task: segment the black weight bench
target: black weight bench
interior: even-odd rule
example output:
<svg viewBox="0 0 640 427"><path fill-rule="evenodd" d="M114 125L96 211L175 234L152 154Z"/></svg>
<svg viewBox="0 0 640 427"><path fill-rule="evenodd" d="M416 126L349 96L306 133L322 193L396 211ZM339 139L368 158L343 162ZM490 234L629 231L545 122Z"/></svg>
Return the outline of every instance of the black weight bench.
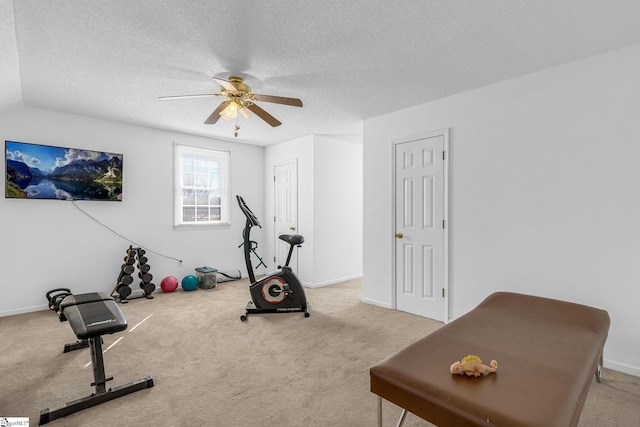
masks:
<svg viewBox="0 0 640 427"><path fill-rule="evenodd" d="M154 386L153 378L149 376L112 389L106 389L106 382L112 380L113 377L106 378L105 373L102 346L102 335L111 334L125 330L128 325L126 319L113 298L102 293L87 293L89 294L72 295L66 296L60 304L60 321L68 321L79 341L73 344L66 344L64 352L90 346L93 369L95 392L86 397L41 411L39 425L45 424L51 421L128 394Z"/></svg>

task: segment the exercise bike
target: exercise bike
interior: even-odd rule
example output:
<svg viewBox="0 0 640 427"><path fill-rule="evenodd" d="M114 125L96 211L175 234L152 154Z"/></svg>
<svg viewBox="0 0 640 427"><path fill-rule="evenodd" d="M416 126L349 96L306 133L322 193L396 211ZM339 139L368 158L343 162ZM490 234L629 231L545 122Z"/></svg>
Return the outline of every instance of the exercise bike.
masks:
<svg viewBox="0 0 640 427"><path fill-rule="evenodd" d="M244 256L249 277L251 282L250 291L252 300L247 303L244 314L240 316L241 321L246 321L248 314L277 313L304 312L305 317L310 317L310 308L306 300L304 289L296 275L289 266L294 247L300 247L304 241L304 237L298 234L290 235L280 235L279 238L290 245L287 259L285 264L280 271L256 281L251 260L251 253L256 248L255 243L250 238L251 227L256 226L261 227L259 221L246 204L241 196L237 195L237 200L242 211L246 217L246 222L243 235Z"/></svg>

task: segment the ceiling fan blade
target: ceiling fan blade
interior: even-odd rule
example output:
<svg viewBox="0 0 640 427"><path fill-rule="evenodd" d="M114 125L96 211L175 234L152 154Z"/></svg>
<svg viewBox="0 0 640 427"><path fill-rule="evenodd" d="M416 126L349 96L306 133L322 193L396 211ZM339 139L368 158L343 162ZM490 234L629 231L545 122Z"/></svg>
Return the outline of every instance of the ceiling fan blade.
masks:
<svg viewBox="0 0 640 427"><path fill-rule="evenodd" d="M253 94L256 100L261 101L287 105L300 107L304 106L301 100L296 98L292 98L276 96L267 95Z"/></svg>
<svg viewBox="0 0 640 427"><path fill-rule="evenodd" d="M230 102L231 101L224 101L219 105L205 121L204 124L215 124L220 118L220 112L225 109Z"/></svg>
<svg viewBox="0 0 640 427"><path fill-rule="evenodd" d="M229 81L222 79L214 77L211 78L217 81L217 82L228 91L233 93L237 93L238 91L236 87Z"/></svg>
<svg viewBox="0 0 640 427"><path fill-rule="evenodd" d="M247 106L247 108L266 122L273 127L277 127L277 126L281 125L281 122L257 105L255 104L251 104Z"/></svg>
<svg viewBox="0 0 640 427"><path fill-rule="evenodd" d="M162 96L158 98L162 100L179 99L189 98L210 97L215 97L220 95L218 94L194 94L192 95L188 95L168 96Z"/></svg>

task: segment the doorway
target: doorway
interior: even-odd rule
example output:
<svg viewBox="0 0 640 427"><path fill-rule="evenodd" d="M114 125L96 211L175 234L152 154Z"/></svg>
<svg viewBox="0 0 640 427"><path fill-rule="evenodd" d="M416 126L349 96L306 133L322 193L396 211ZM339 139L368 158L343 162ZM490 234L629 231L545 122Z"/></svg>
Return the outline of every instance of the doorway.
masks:
<svg viewBox="0 0 640 427"><path fill-rule="evenodd" d="M448 314L448 148L449 130L445 129L400 139L394 142L394 249L395 309L442 321L446 321Z"/></svg>
<svg viewBox="0 0 640 427"><path fill-rule="evenodd" d="M274 262L276 266L284 265L288 256L289 245L278 238L283 234L297 234L298 225L297 182L297 159L292 160L274 165ZM294 249L290 263L290 266L294 272L297 272L297 258L296 254L297 250Z"/></svg>

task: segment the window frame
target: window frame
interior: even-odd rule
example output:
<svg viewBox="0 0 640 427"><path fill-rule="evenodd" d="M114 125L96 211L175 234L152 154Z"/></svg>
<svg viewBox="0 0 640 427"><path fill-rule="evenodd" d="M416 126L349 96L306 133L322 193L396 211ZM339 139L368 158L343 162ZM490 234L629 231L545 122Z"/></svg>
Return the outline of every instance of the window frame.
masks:
<svg viewBox="0 0 640 427"><path fill-rule="evenodd" d="M174 143L174 230L230 227L230 208L229 204L230 186L230 151L222 149L191 146ZM195 193L200 189L206 191L218 191L220 200L220 220L197 221L197 214L194 221L185 221L183 216L185 207L183 195L185 189L191 190ZM194 156L194 160L209 162L214 159L218 164L218 179L223 181L218 187L204 186L199 186L195 183L198 177L204 178L209 182L210 173L200 174L194 173L194 185L185 185L183 165L185 156ZM193 206L196 211L200 208L206 207L210 209L218 204L211 204L211 194L207 195L208 203L198 203L197 194L195 194L196 199ZM210 163L206 165L207 169Z"/></svg>

